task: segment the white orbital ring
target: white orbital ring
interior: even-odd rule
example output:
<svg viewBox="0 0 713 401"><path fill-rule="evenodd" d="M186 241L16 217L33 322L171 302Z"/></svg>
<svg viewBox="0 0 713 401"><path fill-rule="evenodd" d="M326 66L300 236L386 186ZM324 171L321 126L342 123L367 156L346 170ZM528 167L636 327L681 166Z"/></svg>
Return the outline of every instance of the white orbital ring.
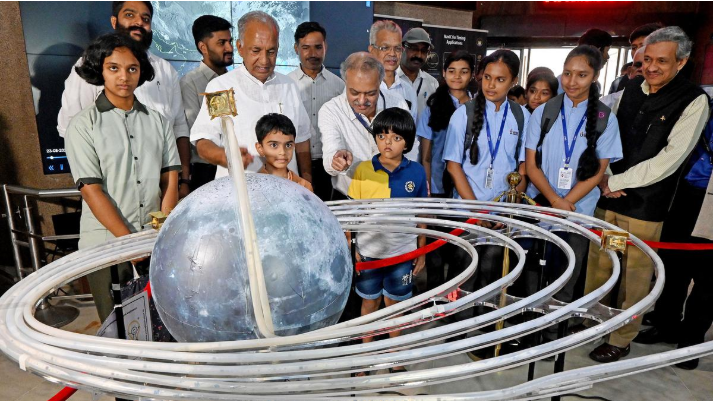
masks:
<svg viewBox="0 0 713 401"><path fill-rule="evenodd" d="M363 399L394 398L377 392L443 383L496 372L554 355L598 339L621 326L650 307L662 291L664 276L663 265L654 251L633 235L629 240L654 261L657 279L652 292L629 309L620 311L597 304L615 285L621 270L615 253L608 251L614 273L602 287L566 305L550 299L570 278L574 267L574 252L555 232L565 231L582 235L592 241L600 241L588 228L617 229L608 223L579 214L525 205L438 199L393 199L328 203L345 230L414 233L443 239L466 250L474 259L462 274L441 286L372 314L306 334L265 339L208 343L156 343L110 339L72 333L44 325L33 317L35 306L51 290L101 268L150 254L158 233L150 231L119 238L90 249L79 251L48 265L17 283L0 298L0 349L24 369L65 385L132 399L176 400L181 399ZM414 396L410 399L452 399L505 400L542 398L590 387L596 382L656 368L713 353L713 342L682 349L557 373L516 386L495 391ZM565 272L549 286L523 299L512 298L502 308L465 320L370 343L333 347L329 345L426 323L498 297L502 289L512 284L523 269L525 251L512 239L527 237L545 241L562 249L570 262ZM369 371L438 359L517 338L552 325L577 314L601 319L601 324L555 341L497 357L470 363L390 374L374 374L364 377L348 377L348 372ZM508 247L519 259L509 274L484 288L450 302L444 297L474 273L477 263L476 247L484 244ZM442 344L438 341L474 330L525 311L542 310L542 316L504 329ZM511 229L511 239L500 232L449 219L465 219L471 217L503 223ZM416 223L466 230L462 237L414 227ZM508 217L534 220L536 225Z"/></svg>

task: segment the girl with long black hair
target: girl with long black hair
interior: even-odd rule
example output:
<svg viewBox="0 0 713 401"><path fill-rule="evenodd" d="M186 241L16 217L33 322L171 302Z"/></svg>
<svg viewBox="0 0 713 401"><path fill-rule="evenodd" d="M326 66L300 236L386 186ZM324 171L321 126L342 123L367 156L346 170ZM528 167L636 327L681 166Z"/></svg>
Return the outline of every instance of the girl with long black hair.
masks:
<svg viewBox="0 0 713 401"><path fill-rule="evenodd" d="M544 72L530 73L528 76L525 95L527 101L526 108L531 114L536 108L550 100L554 96L556 96L559 86L558 81L554 74L543 71Z"/></svg>
<svg viewBox="0 0 713 401"><path fill-rule="evenodd" d="M517 82L520 62L517 56L511 50L499 50L482 59L481 63L484 67L481 89L472 101L472 116L468 116L468 107L462 106L451 117L447 132L444 155L448 171L455 185L454 198L471 199L490 201L509 187L506 181L507 174L518 169L518 144L523 144L520 127L526 127L529 114L522 106L508 101L507 93Z"/></svg>
<svg viewBox="0 0 713 401"><path fill-rule="evenodd" d="M473 80L473 73L475 65L475 59L468 51L460 50L450 53L444 62L443 75L444 81L432 95L427 99L427 106L420 115L417 127L417 134L421 139L421 157L430 185L431 196L438 197L446 196L443 186L443 175L445 168L445 164L443 160L443 153L448 125L451 117L458 107L472 98L467 89L469 82Z"/></svg>
<svg viewBox="0 0 713 401"><path fill-rule="evenodd" d="M449 121L444 153L444 160L455 187L453 198L461 199L491 201L508 188L506 175L518 169L519 154L524 147L524 137L521 131L526 127L529 114L525 108L507 99L508 91L517 83L520 61L511 50L499 50L482 59L481 64L484 69L480 92L473 99L457 109ZM501 277L503 258L503 247L484 245L478 248L479 258L476 273L459 287L466 291L475 291ZM462 272L471 260L469 255L458 247L454 246L443 251L448 260L447 280L452 279ZM477 308L456 314L456 320L469 318L484 311ZM481 225L490 226L486 221Z"/></svg>
<svg viewBox="0 0 713 401"><path fill-rule="evenodd" d="M535 110L528 124L526 144L526 171L531 182L527 193L544 206L592 216L600 196L599 183L609 163L622 158L622 148L616 116L599 99L597 77L603 65L602 56L598 49L588 45L582 45L575 48L568 54L563 67L562 82L564 93L553 98ZM574 275L555 298L568 303L573 299L575 286L587 251L588 240L579 235L560 234L575 250L576 259ZM553 277L561 273L567 264L563 257L558 262L547 264L560 271L552 273Z"/></svg>

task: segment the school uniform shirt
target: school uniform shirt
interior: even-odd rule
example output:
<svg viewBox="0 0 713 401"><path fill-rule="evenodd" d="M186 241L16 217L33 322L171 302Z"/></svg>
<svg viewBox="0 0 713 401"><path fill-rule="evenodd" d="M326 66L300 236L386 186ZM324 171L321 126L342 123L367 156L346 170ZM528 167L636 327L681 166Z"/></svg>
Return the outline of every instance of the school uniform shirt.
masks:
<svg viewBox="0 0 713 401"><path fill-rule="evenodd" d="M318 125L318 113L320 108L328 101L342 93L345 88L345 82L322 65L322 69L314 80L302 71L300 66L287 75L296 83L299 90L306 111L313 129L312 135L310 139L311 153L312 160L322 158L322 147L321 136Z"/></svg>
<svg viewBox="0 0 713 401"><path fill-rule="evenodd" d="M290 78L282 74L274 73L263 83L248 72L243 64L239 67L210 81L206 88L206 92L214 92L232 88L235 92L237 115L229 117L233 120L235 134L241 147L246 147L255 160L247 166L246 171L256 172L263 166L263 161L255 147L257 140L255 129L257 121L263 116L269 113L279 113L289 117L296 129L296 143L301 143L310 139L312 128L306 111L302 103L298 88ZM219 146L224 147L220 118L211 119L204 99L199 113L191 130L190 142L195 146L198 140L207 139ZM228 176L228 170L221 166L217 166L216 178ZM296 156L289 163L288 168L297 172Z"/></svg>
<svg viewBox="0 0 713 401"><path fill-rule="evenodd" d="M348 101L345 90L341 95L325 103L319 112L319 127L322 135L323 153L323 166L326 172L332 176L332 187L343 194L347 194L353 175L360 162L369 160L378 153L378 149L374 137L369 133L356 116ZM380 93L377 103L375 116L386 108L397 107L405 110L409 110L403 98L386 93ZM334 155L340 150L346 150L352 153L353 161L350 167L346 171L340 172L331 167ZM410 160L416 161L417 151L415 148L405 156ZM362 120L367 123L372 123L366 116L361 115Z"/></svg>
<svg viewBox="0 0 713 401"><path fill-rule="evenodd" d="M159 211L161 204L160 178L162 173L182 169L171 125L163 116L135 100L131 111L115 108L102 92L94 103L75 116L71 121L66 132L65 146L73 178L78 188L90 184L101 184L102 189L116 208L124 223L132 233L139 231L152 220L148 213ZM80 249L103 243L115 237L97 220L84 199L80 221Z"/></svg>
<svg viewBox="0 0 713 401"><path fill-rule="evenodd" d="M354 199L409 198L428 197L425 170L420 164L403 157L401 163L392 171L388 170L380 163L378 153L370 160L359 163L349 187L348 196ZM379 259L387 258L400 255L417 249L417 234L403 234L388 232L384 233L370 232L358 232L357 237L357 249L361 256Z"/></svg>
<svg viewBox="0 0 713 401"><path fill-rule="evenodd" d="M439 85L438 80L427 72L420 70L416 79L413 82L403 71L400 66L395 73L401 80L403 82L410 85L416 92L418 104L417 112L420 119L421 113L425 110L428 97L436 91Z"/></svg>
<svg viewBox="0 0 713 401"><path fill-rule="evenodd" d="M142 104L149 108L157 111L171 123L175 139L189 136L189 130L186 120L183 106L178 74L169 62L147 51L150 63L154 70L155 76L153 80L145 82L135 90L134 95ZM84 109L92 105L103 91L104 87L92 85L83 80L72 67L69 77L65 80L65 87L62 97L62 106L58 115L58 124L57 128L60 136L64 137L67 128L72 118ZM84 61L80 58L74 66L79 66Z"/></svg>
<svg viewBox="0 0 713 401"><path fill-rule="evenodd" d="M443 175L445 171L446 165L443 158L447 132L447 128L439 131L435 131L428 125L431 115L430 107L426 105L426 108L420 113L417 128L417 136L431 141L431 175L430 188L432 194L443 194L445 191L443 187ZM451 95L450 96L456 109L460 106L459 100L455 97Z"/></svg>
<svg viewBox="0 0 713 401"><path fill-rule="evenodd" d="M565 157L562 117L558 113L558 117L545 137L542 146L542 170L553 190L561 197L566 196L570 190L558 188L558 177L560 168L564 167ZM596 154L598 159L609 159L610 163L620 160L623 154L617 119L614 113L610 113L606 129L599 138L597 142ZM569 146L572 146L572 139L579 124L586 112L588 101L582 102L575 107L570 99L565 94L563 102L566 120ZM534 111L527 126L526 149L536 150L541 130L541 121L545 106L544 103ZM580 158L587 146L585 122L576 134L576 140L569 166L572 171L572 189L578 181L576 174ZM592 216L601 193L597 185L592 190L575 204L576 212L587 215ZM541 192L530 182L526 193L533 198Z"/></svg>
<svg viewBox="0 0 713 401"><path fill-rule="evenodd" d="M469 150L464 149L464 144L467 125L466 107L462 104L455 112L450 120L447 133L443 158L444 162L451 161L461 164L470 186L477 200L490 201L509 188L506 179L507 174L517 170L517 149L518 138L521 134L518 127L517 121L509 109L507 115L499 148L495 159L491 161L491 156L488 143L485 120L478 139L479 156L476 166L470 162ZM495 108L495 103L485 100L487 117L490 127L493 149L495 148L507 102L503 103L496 113ZM492 188L486 188L486 173L492 162L493 169L493 183ZM524 119L524 127L528 126L529 113L524 107L520 106L523 111ZM524 153L524 136L521 145L520 154ZM460 195L454 189L454 198L461 199Z"/></svg>

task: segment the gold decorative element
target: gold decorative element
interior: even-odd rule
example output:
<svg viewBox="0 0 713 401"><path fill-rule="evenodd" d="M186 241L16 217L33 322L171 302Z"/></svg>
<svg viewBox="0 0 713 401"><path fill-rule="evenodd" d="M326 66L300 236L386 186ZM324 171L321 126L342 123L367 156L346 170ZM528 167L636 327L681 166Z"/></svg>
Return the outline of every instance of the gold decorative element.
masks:
<svg viewBox="0 0 713 401"><path fill-rule="evenodd" d="M537 203L524 193L517 191L516 187L519 185L522 180L522 176L517 172L513 171L506 176L506 181L510 187L508 190L504 191L493 200L498 203L504 196L506 202L513 203L522 203L523 198L528 204L534 205Z"/></svg>
<svg viewBox="0 0 713 401"><path fill-rule="evenodd" d="M660 119L662 122L665 121L665 117L663 114L660 118Z"/></svg>
<svg viewBox="0 0 713 401"><path fill-rule="evenodd" d="M211 117L211 120L217 117L226 116L237 116L237 111L235 103L233 87L231 89L208 93L200 93L206 97L206 103L208 107L208 111Z"/></svg>
<svg viewBox="0 0 713 401"><path fill-rule="evenodd" d="M625 252L627 246L627 242L629 237L629 233L625 231L611 230L603 230L601 237L601 245L602 249L611 250L621 252Z"/></svg>
<svg viewBox="0 0 713 401"><path fill-rule="evenodd" d="M160 230L167 217L163 212L159 211L155 212L149 213L152 219L151 224L152 228L156 230Z"/></svg>

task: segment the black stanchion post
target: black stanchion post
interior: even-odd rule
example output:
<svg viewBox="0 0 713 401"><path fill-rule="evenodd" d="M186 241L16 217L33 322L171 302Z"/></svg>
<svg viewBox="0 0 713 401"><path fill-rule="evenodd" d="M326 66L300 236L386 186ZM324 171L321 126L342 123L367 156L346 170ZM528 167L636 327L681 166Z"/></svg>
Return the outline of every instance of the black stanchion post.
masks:
<svg viewBox="0 0 713 401"><path fill-rule="evenodd" d="M541 290L544 286L545 279L544 268L546 261L547 241L542 239L541 244L542 242L541 253L539 263L539 278L538 283L536 288L536 292ZM534 379L535 371L536 361L532 361L534 362L529 363L528 370L528 377L527 381L530 381ZM540 344L542 336L541 331L537 331L534 335L534 344L531 346L536 346Z"/></svg>

